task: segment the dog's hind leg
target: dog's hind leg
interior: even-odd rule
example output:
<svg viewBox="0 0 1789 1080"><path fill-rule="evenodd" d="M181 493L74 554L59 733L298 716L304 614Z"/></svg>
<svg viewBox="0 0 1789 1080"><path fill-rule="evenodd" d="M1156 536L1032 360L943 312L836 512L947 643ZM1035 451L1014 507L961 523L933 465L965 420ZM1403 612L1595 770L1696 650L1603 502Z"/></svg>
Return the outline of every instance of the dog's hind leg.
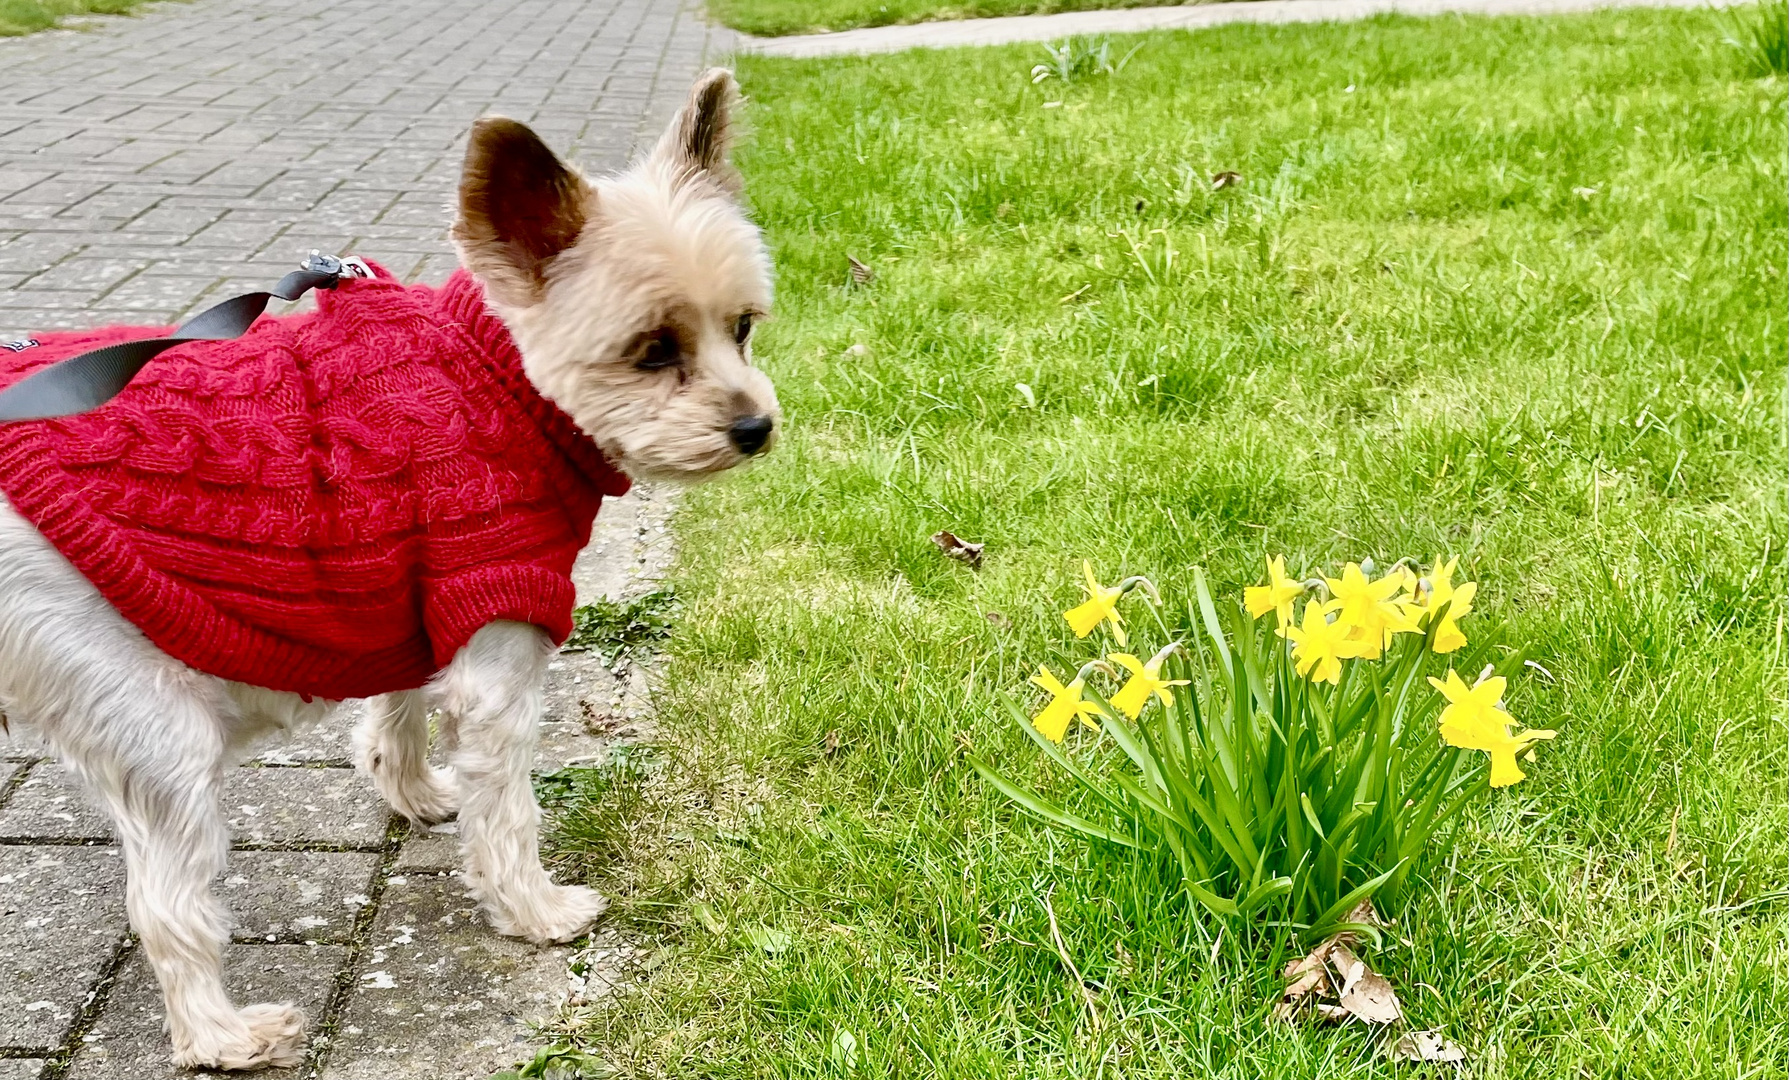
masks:
<svg viewBox="0 0 1789 1080"><path fill-rule="evenodd" d="M218 681L193 671L157 650L109 605L38 533L0 501L0 698L12 718L37 727L71 769L83 777L111 812L125 852L127 914L161 986L177 1065L240 1068L299 1063L304 1015L292 1005L260 1004L237 1010L227 997L221 979L221 957L229 915L211 890L211 880L224 869L229 840L218 802L225 758L229 699Z"/></svg>
<svg viewBox="0 0 1789 1080"><path fill-rule="evenodd" d="M427 760L429 742L427 698L421 692L402 692L371 699L354 733L355 760L359 768L372 778L374 785L391 808L417 824L435 824L454 816L459 804L451 770L432 767Z"/></svg>
<svg viewBox="0 0 1789 1080"><path fill-rule="evenodd" d="M461 793L460 830L466 880L497 932L542 943L570 940L588 930L608 907L607 900L589 888L555 885L540 864L538 848L539 813L530 776L543 702L542 685L552 645L538 627L512 622L495 622L480 629L431 686L458 727L458 745L452 757Z"/></svg>

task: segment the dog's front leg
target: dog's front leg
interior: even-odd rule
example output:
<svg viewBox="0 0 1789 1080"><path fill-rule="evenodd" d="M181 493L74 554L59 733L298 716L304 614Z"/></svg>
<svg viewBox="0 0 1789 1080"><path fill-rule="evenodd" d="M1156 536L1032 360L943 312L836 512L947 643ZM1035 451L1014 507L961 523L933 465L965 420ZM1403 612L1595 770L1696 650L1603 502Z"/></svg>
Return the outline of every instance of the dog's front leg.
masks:
<svg viewBox="0 0 1789 1080"><path fill-rule="evenodd" d="M387 804L413 822L428 825L447 820L455 814L458 802L450 770L432 768L428 762L429 740L428 713L423 694L416 692L399 692L370 700L354 734L355 761L371 778Z"/></svg>
<svg viewBox="0 0 1789 1080"><path fill-rule="evenodd" d="M458 745L451 758L460 788L460 832L465 878L497 932L541 943L567 941L588 930L607 908L607 900L589 888L554 885L538 860L539 811L531 786L531 770L543 702L542 683L553 645L536 626L500 621L484 627L465 645L435 683L441 705L458 727Z"/></svg>

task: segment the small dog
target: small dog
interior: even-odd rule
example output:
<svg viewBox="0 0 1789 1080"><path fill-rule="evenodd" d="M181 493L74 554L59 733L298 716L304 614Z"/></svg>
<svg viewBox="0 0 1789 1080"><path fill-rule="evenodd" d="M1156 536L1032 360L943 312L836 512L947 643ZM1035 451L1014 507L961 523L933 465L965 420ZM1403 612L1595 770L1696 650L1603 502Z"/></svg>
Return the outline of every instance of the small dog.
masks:
<svg viewBox="0 0 1789 1080"><path fill-rule="evenodd" d="M730 71L707 71L653 151L623 174L590 180L565 165L522 123L482 118L471 130L453 232L477 311L519 354L518 394L562 421L566 460L609 464L630 476L686 482L727 470L770 447L779 417L773 385L751 362L750 333L771 302L768 254L740 202L740 180L727 155L737 90ZM321 720L340 703L317 687L365 687L371 670L405 671L405 641L386 649L387 668L369 662L324 679L235 680L173 656L210 656L215 642L172 639L206 622L154 630L155 607L126 619L106 559L89 564L43 523L51 511L29 510L17 483L0 502L0 709L37 730L110 809L126 856L129 917L162 988L175 1064L236 1070L299 1063L305 1018L292 1004L232 1005L221 983L220 959L230 920L210 885L224 868L230 840L217 802L225 768L263 736ZM463 628L464 641L405 685L376 687L355 735L356 760L394 811L423 824L459 814L465 881L497 932L541 943L567 941L589 930L608 905L594 890L554 884L540 864L530 771L545 668L570 614L569 567L601 499L550 491L536 510L578 541L565 552L537 552L526 536L508 537L502 580L540 581L545 598L505 595L508 615ZM384 514L410 513L402 573L381 596L418 609L423 659L465 600L437 596L439 566L476 516L445 524L441 490L410 497L394 486L424 472L420 450L413 464L376 471ZM279 527L321 536L376 508L343 505L327 448L337 433L298 432L300 514ZM230 566L173 566L197 582L271 556L241 538L261 535L258 520L233 526ZM466 491L539 483L524 465L504 474L504 446L486 447ZM397 298L449 294L385 281L347 282L319 304L350 303L357 288ZM439 709L450 769L427 763L430 709ZM222 347L281 340L279 318ZM452 435L477 441L484 418L461 412ZM331 377L321 361L292 381L312 391ZM324 573L325 556L302 546L299 573ZM304 521L312 491L319 501L343 520ZM230 475L225 452L204 489L215 493ZM216 360L190 368L200 378L229 377ZM261 426L240 438L276 440L292 433ZM463 325L429 326L427 333L469 339ZM393 576L395 563L363 564L355 572ZM130 392L155 393L154 363ZM603 494L626 489L617 473L595 484ZM30 466L15 443L0 468ZM364 349L376 330L356 325L351 339ZM113 430L102 426L94 438L71 441L81 452ZM359 613L324 612L352 630ZM346 419L378 427L384 420L360 414ZM245 409L273 393L245 394ZM100 425L106 408L78 419Z"/></svg>

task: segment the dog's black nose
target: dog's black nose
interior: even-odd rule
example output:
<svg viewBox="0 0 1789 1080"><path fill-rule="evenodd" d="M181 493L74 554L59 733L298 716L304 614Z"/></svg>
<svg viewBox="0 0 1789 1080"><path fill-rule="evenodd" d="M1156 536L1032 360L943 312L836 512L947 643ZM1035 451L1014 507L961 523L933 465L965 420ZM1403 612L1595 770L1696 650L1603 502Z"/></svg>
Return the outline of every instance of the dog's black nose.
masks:
<svg viewBox="0 0 1789 1080"><path fill-rule="evenodd" d="M759 453L765 446L773 429L773 420L766 416L750 416L734 421L729 433L732 442L740 452L749 455Z"/></svg>

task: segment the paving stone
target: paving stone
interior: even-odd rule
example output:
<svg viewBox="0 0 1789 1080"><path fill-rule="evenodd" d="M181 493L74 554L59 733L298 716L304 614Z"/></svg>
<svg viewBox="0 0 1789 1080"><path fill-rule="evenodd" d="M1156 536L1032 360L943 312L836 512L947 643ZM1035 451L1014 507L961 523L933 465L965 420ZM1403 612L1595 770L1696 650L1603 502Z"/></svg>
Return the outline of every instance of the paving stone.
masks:
<svg viewBox="0 0 1789 1080"><path fill-rule="evenodd" d="M394 1077L482 1080L530 1053L530 1024L545 1019L566 995L568 947L542 948L491 933L455 876L401 875L389 883L367 947L355 974L358 988L342 1018L324 1080L387 1080Z"/></svg>
<svg viewBox="0 0 1789 1080"><path fill-rule="evenodd" d="M107 968L126 929L122 857L115 848L53 847L0 847L0 1045L29 1050L57 1049L91 989Z"/></svg>
<svg viewBox="0 0 1789 1080"><path fill-rule="evenodd" d="M221 803L235 844L258 846L324 845L372 850L382 847L388 816L370 782L350 769L321 768L246 768L229 770ZM109 821L81 784L58 764L37 764L0 813L0 839L110 842L114 835Z"/></svg>
<svg viewBox="0 0 1789 1080"><path fill-rule="evenodd" d="M69 1071L69 1080L185 1080L196 1074L173 1068L165 1032L161 994L141 950L133 950L114 980L103 1015L87 1035ZM335 973L346 960L347 950L339 946L271 945L232 945L225 949L225 985L235 1003L242 1005L265 1001L293 1001L306 1012L311 1033L316 1031L335 982ZM285 1080L307 1075L301 1067L253 1073L260 1080ZM205 1072L197 1075L242 1075Z"/></svg>
<svg viewBox="0 0 1789 1080"><path fill-rule="evenodd" d="M428 873L447 874L459 870L461 863L459 848L459 828L457 822L449 821L422 829L413 828L401 846L392 868L394 873Z"/></svg>
<svg viewBox="0 0 1789 1080"><path fill-rule="evenodd" d="M35 765L0 813L0 839L26 839L68 841L81 840L108 843L113 840L113 832L104 812L98 808L82 785L57 763Z"/></svg>
<svg viewBox="0 0 1789 1080"><path fill-rule="evenodd" d="M219 886L219 893L235 917L234 939L240 942L347 943L359 911L367 904L379 856L373 853L339 852L237 851L231 853L227 871Z"/></svg>
<svg viewBox="0 0 1789 1080"><path fill-rule="evenodd" d="M248 768L235 770L225 788L224 805L236 843L283 846L298 844L327 844L373 850L383 846L389 815L369 780L350 769L316 768Z"/></svg>
<svg viewBox="0 0 1789 1080"><path fill-rule="evenodd" d="M0 1080L39 1080L43 1073L46 1062L40 1059L0 1059Z"/></svg>

